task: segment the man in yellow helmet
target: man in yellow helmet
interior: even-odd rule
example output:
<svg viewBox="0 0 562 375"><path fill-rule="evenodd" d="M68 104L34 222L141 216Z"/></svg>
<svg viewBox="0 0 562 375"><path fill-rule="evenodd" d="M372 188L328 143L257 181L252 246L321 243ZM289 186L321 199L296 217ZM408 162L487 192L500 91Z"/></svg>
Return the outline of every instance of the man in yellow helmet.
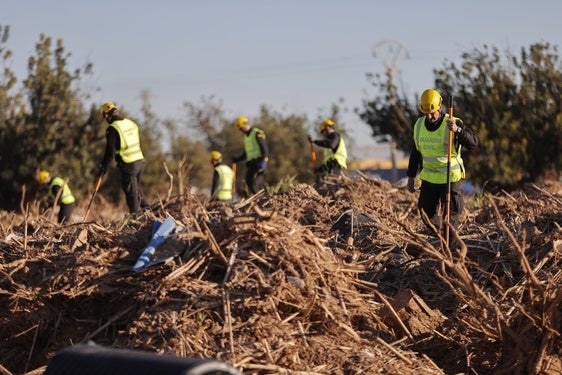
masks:
<svg viewBox="0 0 562 375"><path fill-rule="evenodd" d="M252 127L246 117L239 117L235 123L236 127L244 134L244 152L240 155L232 159L234 163L244 160L246 160L246 176L245 180L251 194L255 194L263 188L264 180L264 174L268 160L269 150L264 131L256 127Z"/></svg>
<svg viewBox="0 0 562 375"><path fill-rule="evenodd" d="M437 215L437 211L440 203L444 216L447 191L447 179L448 149L449 131L453 132L449 175L450 189L450 222L457 229L460 223L460 215L464 206L464 202L461 190L462 186L462 181L465 177L465 169L461 154L461 146L469 150L476 148L479 142L475 134L458 118L449 118L449 114L442 112L442 98L438 91L431 89L427 89L422 94L420 100L420 109L424 116L418 118L414 125L413 136L413 147L409 159L407 174L409 191L416 191L415 182L418 173L421 180L420 194L418 200L418 207L424 223L430 230L432 225L436 228L440 228L441 221ZM424 212L429 220L425 219Z"/></svg>
<svg viewBox="0 0 562 375"><path fill-rule="evenodd" d="M308 141L323 148L323 164L314 171L325 175L340 175L343 169L347 169L347 150L343 138L339 133L335 131L335 123L330 119L325 119L320 125L320 132L324 139L314 140L308 135Z"/></svg>
<svg viewBox="0 0 562 375"><path fill-rule="evenodd" d="M231 201L233 196L234 173L231 167L223 163L223 157L221 153L217 151L211 151L211 163L214 169L210 200L211 201L215 200L225 202Z"/></svg>
<svg viewBox="0 0 562 375"><path fill-rule="evenodd" d="M128 207L130 212L134 213L139 211L144 207L148 206L141 189L141 176L145 161L141 148L140 141L140 135L138 125L131 120L122 116L114 103L107 102L102 105L101 111L102 115L109 125L106 131L106 146L104 155L100 165L100 174L105 172L110 162L114 158L121 173L121 187L125 194Z"/></svg>
<svg viewBox="0 0 562 375"><path fill-rule="evenodd" d="M62 178L57 176L53 178L48 171L42 170L37 174L37 181L40 186L44 186L48 185L49 198L54 201L59 206L58 219L57 217L59 223L67 223L71 222L72 213L75 207L75 199L67 182Z"/></svg>

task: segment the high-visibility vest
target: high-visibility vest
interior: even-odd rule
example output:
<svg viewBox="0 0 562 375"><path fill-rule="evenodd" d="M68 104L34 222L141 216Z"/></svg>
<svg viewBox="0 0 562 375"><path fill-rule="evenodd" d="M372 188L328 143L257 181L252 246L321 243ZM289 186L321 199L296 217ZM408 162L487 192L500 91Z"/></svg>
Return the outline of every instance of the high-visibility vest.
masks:
<svg viewBox="0 0 562 375"><path fill-rule="evenodd" d="M120 148L115 152L120 156L124 163L128 164L145 158L140 147L140 136L138 127L136 123L128 119L127 119L113 121L110 126L113 126L118 132L120 139Z"/></svg>
<svg viewBox="0 0 562 375"><path fill-rule="evenodd" d="M335 159L342 168L347 169L347 163L346 165L347 155L347 151L343 137L340 136L340 141L337 148L335 154L330 147L323 149L323 157L325 165L330 159Z"/></svg>
<svg viewBox="0 0 562 375"><path fill-rule="evenodd" d="M261 133L265 137L265 133L260 128L252 127L250 131L245 135L244 140L244 147L246 158L246 160L251 160L256 159L262 156L262 153L258 143L256 134Z"/></svg>
<svg viewBox="0 0 562 375"><path fill-rule="evenodd" d="M60 177L53 178L49 187L49 193L52 199L57 198L53 191L53 187L58 186L62 191L60 195L60 202L64 204L70 204L75 202L75 198L72 193L71 190L65 180Z"/></svg>
<svg viewBox="0 0 562 375"><path fill-rule="evenodd" d="M420 173L420 179L436 184L443 184L447 183L447 168L448 142L449 130L447 124L449 115L445 114L442 119L438 129L434 131L428 131L425 125L425 117L419 117L414 126L414 140L416 148L421 154L423 159L422 169ZM450 174L450 182L457 182L465 177L465 171L463 161L460 154L460 145L458 152L452 144L451 147Z"/></svg>
<svg viewBox="0 0 562 375"><path fill-rule="evenodd" d="M216 198L221 201L232 200L232 189L234 178L234 173L231 167L224 164L220 164L215 167L215 171L219 174L219 185L217 194Z"/></svg>

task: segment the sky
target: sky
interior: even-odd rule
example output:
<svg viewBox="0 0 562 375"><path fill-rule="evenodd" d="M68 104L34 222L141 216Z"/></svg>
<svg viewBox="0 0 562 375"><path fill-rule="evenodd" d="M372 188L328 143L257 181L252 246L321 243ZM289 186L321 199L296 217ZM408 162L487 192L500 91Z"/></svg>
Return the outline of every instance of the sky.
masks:
<svg viewBox="0 0 562 375"><path fill-rule="evenodd" d="M443 67L445 60L459 62L461 54L487 45L516 54L538 41L560 47L562 40L562 1L480 0L401 0L389 1L365 0L163 0L159 1L137 0L87 1L1 0L0 25L9 26L10 32L6 47L14 53L9 66L23 80L27 75L27 59L35 54L35 47L41 33L54 39L63 39L65 50L71 54L68 63L69 71L93 63L93 75L82 83L82 89L90 92L95 103L111 101L133 114L140 114L142 90L150 91L153 112L160 118L180 120L184 117L183 102L201 103L201 98L213 97L220 101L227 117L257 116L262 105L284 114L306 114L311 123L329 113L330 106L343 98L343 106L351 110L341 118L355 143L356 153L386 154L387 146L377 145L370 135L370 128L353 113L354 108L363 108L363 101L378 94L369 83L367 74L384 74L387 69L392 69L396 80L413 99L424 90L433 86L435 69ZM462 109L455 108L462 118Z"/></svg>

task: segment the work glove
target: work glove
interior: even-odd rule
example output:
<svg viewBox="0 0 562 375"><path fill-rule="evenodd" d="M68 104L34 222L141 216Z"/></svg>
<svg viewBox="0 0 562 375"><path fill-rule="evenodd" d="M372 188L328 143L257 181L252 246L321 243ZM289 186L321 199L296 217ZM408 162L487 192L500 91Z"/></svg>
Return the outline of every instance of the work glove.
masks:
<svg viewBox="0 0 562 375"><path fill-rule="evenodd" d="M105 166L101 164L99 166L99 173L97 174L105 174L106 170L106 166Z"/></svg>
<svg viewBox="0 0 562 375"><path fill-rule="evenodd" d="M264 159L262 159L258 162L257 166L258 172L264 172L266 167L266 163Z"/></svg>
<svg viewBox="0 0 562 375"><path fill-rule="evenodd" d="M308 141L311 143L313 143L313 140L311 136L309 135L307 135Z"/></svg>
<svg viewBox="0 0 562 375"><path fill-rule="evenodd" d="M414 192L416 191L415 186L415 178L413 177L408 177L407 186L407 187L410 192Z"/></svg>

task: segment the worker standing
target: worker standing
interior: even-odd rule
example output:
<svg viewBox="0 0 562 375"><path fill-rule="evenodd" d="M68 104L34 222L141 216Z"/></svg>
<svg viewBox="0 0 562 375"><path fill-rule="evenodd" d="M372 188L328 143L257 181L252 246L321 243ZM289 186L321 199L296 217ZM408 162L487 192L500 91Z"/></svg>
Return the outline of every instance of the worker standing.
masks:
<svg viewBox="0 0 562 375"><path fill-rule="evenodd" d="M232 200L233 194L234 173L231 167L223 163L223 157L221 153L217 151L211 151L211 163L214 169L210 200L211 201L217 200L223 202L228 202Z"/></svg>
<svg viewBox="0 0 562 375"><path fill-rule="evenodd" d="M54 201L59 207L58 218L57 217L59 223L67 223L71 222L72 213L75 207L75 198L67 182L62 178L58 176L53 178L48 171L42 170L37 176L37 182L42 186L48 185L49 198Z"/></svg>
<svg viewBox="0 0 562 375"><path fill-rule="evenodd" d="M269 154L269 150L264 131L256 127L252 127L246 117L240 117L235 121L236 126L244 135L244 152L240 155L232 159L234 163L245 160L247 169L245 181L251 194L255 194L263 188L264 182L264 172L265 172Z"/></svg>
<svg viewBox="0 0 562 375"><path fill-rule="evenodd" d="M408 180L407 187L410 192L416 191L415 182L418 172L421 182L418 208L425 225L432 231L432 226L437 229L441 228L441 221L437 214L440 203L444 218L445 216L445 207L448 190L447 181L450 181L450 222L453 227L458 229L464 204L462 193L462 181L465 177L465 169L461 154L461 147L471 150L477 147L479 142L477 137L463 122L460 118L450 118L449 114L442 112L442 97L439 92L433 89L427 89L422 94L420 100L420 109L424 116L418 118L414 125L412 151L410 155L407 173ZM449 131L453 132L450 161L448 157ZM447 175L449 161L449 177Z"/></svg>
<svg viewBox="0 0 562 375"><path fill-rule="evenodd" d="M308 141L323 148L323 164L315 169L315 172L325 175L340 175L344 169L347 169L347 150L342 135L335 131L335 122L330 119L325 119L320 125L320 132L324 139L317 140L313 140L311 136L308 136Z"/></svg>
<svg viewBox="0 0 562 375"><path fill-rule="evenodd" d="M105 172L110 162L114 157L121 174L121 186L126 198L127 205L131 213L139 212L141 208L148 206L141 189L141 176L145 162L140 143L140 135L138 125L133 121L122 116L114 103L107 102L102 105L102 115L109 125L106 131L106 149L100 167L100 175Z"/></svg>

